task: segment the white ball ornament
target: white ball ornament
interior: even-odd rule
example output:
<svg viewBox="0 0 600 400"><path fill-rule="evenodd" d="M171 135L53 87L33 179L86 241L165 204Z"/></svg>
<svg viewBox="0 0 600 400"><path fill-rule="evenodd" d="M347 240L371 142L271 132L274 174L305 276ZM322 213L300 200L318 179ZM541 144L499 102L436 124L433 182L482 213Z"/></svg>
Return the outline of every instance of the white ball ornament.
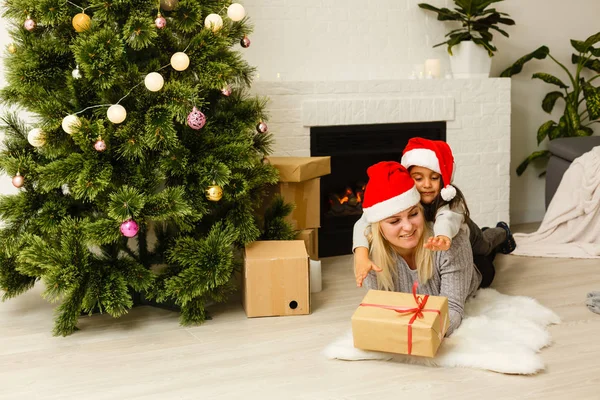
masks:
<svg viewBox="0 0 600 400"><path fill-rule="evenodd" d="M126 118L127 113L124 107L118 104L113 104L115 105L110 106L108 110L107 111L107 116L109 120L113 123L118 124L122 123Z"/></svg>
<svg viewBox="0 0 600 400"><path fill-rule="evenodd" d="M171 58L171 65L175 70L180 71L187 69L190 63L189 57L184 53L182 52L178 52L174 54L173 54Z"/></svg>
<svg viewBox="0 0 600 400"><path fill-rule="evenodd" d="M77 116L75 115L68 115L62 119L62 128L65 132L69 134L73 134L75 130L81 126L81 122Z"/></svg>
<svg viewBox="0 0 600 400"><path fill-rule="evenodd" d="M82 77L81 71L79 69L77 65L76 67L73 71L72 69L72 77L75 79L81 79Z"/></svg>
<svg viewBox="0 0 600 400"><path fill-rule="evenodd" d="M213 32L217 32L221 29L223 25L223 21L220 15L216 14L212 13L214 14L209 14L205 19L205 27L212 30Z"/></svg>
<svg viewBox="0 0 600 400"><path fill-rule="evenodd" d="M164 79L161 74L160 74L156 72L152 72L148 74L147 74L144 81L145 85L147 89L153 92L156 92L162 89L164 85Z"/></svg>
<svg viewBox="0 0 600 400"><path fill-rule="evenodd" d="M237 3L233 3L228 7L227 12L228 17L233 21L236 22L240 21L245 17L246 13L244 8L241 4Z"/></svg>
<svg viewBox="0 0 600 400"><path fill-rule="evenodd" d="M44 132L39 128L33 128L28 134L28 138L27 136L28 141L32 146L37 147L42 147L45 143Z"/></svg>

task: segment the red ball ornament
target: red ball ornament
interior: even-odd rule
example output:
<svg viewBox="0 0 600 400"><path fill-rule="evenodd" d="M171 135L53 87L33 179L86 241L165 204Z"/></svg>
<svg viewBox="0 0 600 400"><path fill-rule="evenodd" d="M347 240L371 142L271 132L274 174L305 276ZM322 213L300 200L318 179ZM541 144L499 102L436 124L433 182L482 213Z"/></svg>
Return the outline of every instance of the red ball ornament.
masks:
<svg viewBox="0 0 600 400"><path fill-rule="evenodd" d="M134 220L130 219L130 220L125 221L121 224L120 228L120 232L126 237L130 238L136 236L139 230L139 226L138 225Z"/></svg>
<svg viewBox="0 0 600 400"><path fill-rule="evenodd" d="M245 35L243 35L245 36L241 39L240 44L243 48L248 48L250 46L251 42L249 38Z"/></svg>
<svg viewBox="0 0 600 400"><path fill-rule="evenodd" d="M23 175L22 177L18 171L17 173L12 179L12 184L17 188L21 188L24 184L24 180Z"/></svg>
<svg viewBox="0 0 600 400"><path fill-rule="evenodd" d="M200 130L206 123L206 118L204 114L195 107L194 106L192 112L188 115L187 120L188 125L193 129L196 130Z"/></svg>
<svg viewBox="0 0 600 400"><path fill-rule="evenodd" d="M36 26L36 22L32 19L28 17L24 23L24 28L29 31L32 31Z"/></svg>
<svg viewBox="0 0 600 400"><path fill-rule="evenodd" d="M99 152L102 152L106 150L106 144L101 138L97 140L94 145L94 149Z"/></svg>
<svg viewBox="0 0 600 400"><path fill-rule="evenodd" d="M268 127L265 123L261 121L259 124L257 124L256 128L259 133L266 133L268 131Z"/></svg>
<svg viewBox="0 0 600 400"><path fill-rule="evenodd" d="M155 20L155 24L158 29L163 29L165 26L166 28L167 23L166 19L160 14L158 14L156 19Z"/></svg>
<svg viewBox="0 0 600 400"><path fill-rule="evenodd" d="M230 85L226 85L221 91L222 94L227 97L231 95L232 91L231 87Z"/></svg>

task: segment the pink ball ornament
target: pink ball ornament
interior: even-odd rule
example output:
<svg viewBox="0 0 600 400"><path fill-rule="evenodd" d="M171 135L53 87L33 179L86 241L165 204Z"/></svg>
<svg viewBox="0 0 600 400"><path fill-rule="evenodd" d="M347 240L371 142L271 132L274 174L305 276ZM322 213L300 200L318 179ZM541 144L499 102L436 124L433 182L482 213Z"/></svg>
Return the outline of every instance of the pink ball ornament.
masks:
<svg viewBox="0 0 600 400"><path fill-rule="evenodd" d="M268 127L265 123L261 121L259 124L257 124L256 128L259 133L266 133L268 131Z"/></svg>
<svg viewBox="0 0 600 400"><path fill-rule="evenodd" d="M240 45L244 48L248 48L250 46L251 42L249 38L245 35L244 36L240 41Z"/></svg>
<svg viewBox="0 0 600 400"><path fill-rule="evenodd" d="M29 31L31 31L36 28L36 23L33 19L29 18L28 17L24 23L24 28Z"/></svg>
<svg viewBox="0 0 600 400"><path fill-rule="evenodd" d="M167 23L166 19L161 15L159 13L157 17L155 20L155 24L158 29L162 29L166 27Z"/></svg>
<svg viewBox="0 0 600 400"><path fill-rule="evenodd" d="M228 85L227 84L221 91L222 94L227 97L231 95L232 91L231 87Z"/></svg>
<svg viewBox="0 0 600 400"><path fill-rule="evenodd" d="M187 120L188 125L193 129L196 130L200 130L206 123L206 118L204 114L195 107L194 106L192 112L188 115Z"/></svg>
<svg viewBox="0 0 600 400"><path fill-rule="evenodd" d="M102 152L106 150L106 144L102 139L98 139L95 143L94 145L94 149L99 152Z"/></svg>
<svg viewBox="0 0 600 400"><path fill-rule="evenodd" d="M139 230L139 228L138 224L134 221L130 219L130 220L125 221L121 224L120 228L120 232L126 237L130 238L136 236Z"/></svg>

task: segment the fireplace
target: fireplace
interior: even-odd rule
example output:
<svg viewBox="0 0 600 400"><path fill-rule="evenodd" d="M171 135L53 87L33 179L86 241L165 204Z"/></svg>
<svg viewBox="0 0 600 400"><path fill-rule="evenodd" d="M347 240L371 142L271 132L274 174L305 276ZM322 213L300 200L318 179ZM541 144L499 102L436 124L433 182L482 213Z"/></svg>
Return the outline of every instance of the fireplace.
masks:
<svg viewBox="0 0 600 400"><path fill-rule="evenodd" d="M410 138L418 136L436 140L446 140L446 122L425 122L423 123L409 123L314 127L310 127L310 146L311 156L331 156L331 174L321 178L321 227L319 231L319 256L324 257L351 254L353 227L362 214L362 198L364 187L368 179L366 171L369 166L381 161L400 160L402 151Z"/></svg>

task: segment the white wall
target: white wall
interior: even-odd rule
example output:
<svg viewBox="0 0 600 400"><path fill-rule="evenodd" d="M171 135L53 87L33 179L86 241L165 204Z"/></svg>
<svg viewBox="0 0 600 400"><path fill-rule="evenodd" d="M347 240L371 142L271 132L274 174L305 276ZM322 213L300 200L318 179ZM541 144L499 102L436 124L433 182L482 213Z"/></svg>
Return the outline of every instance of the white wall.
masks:
<svg viewBox="0 0 600 400"><path fill-rule="evenodd" d="M257 66L261 80L277 80L278 72L281 80L340 80L399 79L408 77L413 70L427 58L442 58L442 73L448 69L448 59L444 47L433 49L432 45L442 40L448 29L431 14L419 9L416 5L420 0L239 0L246 8L255 25L251 48L242 49L251 64ZM571 52L569 38L583 39L600 30L597 19L600 14L600 0L579 0L570 2L562 0L507 0L495 5L497 9L509 13L518 25L507 28L511 36L508 40L497 34L496 44L501 49L493 61L492 76L496 76L507 66L519 57L544 43L560 61L569 62ZM512 79L512 136L511 221L515 223L541 220L544 212L544 181L536 176L542 169L531 168L521 177L516 177L513 171L522 159L537 148L535 136L538 126L549 118L540 108L542 97L552 89L540 81L531 81L530 75L539 70L560 75L560 70L547 61L532 62L519 76ZM0 176L0 193L13 190L8 178ZM8 43L2 22L0 44L3 54ZM430 0L430 4L441 6L448 4L449 0Z"/></svg>
<svg viewBox="0 0 600 400"><path fill-rule="evenodd" d="M442 71L447 70L449 65L445 48L432 49L430 45L441 42L448 29L431 14L418 8L417 3L425 0L246 0L242 1L255 24L251 48L244 50L250 63L257 66L261 80L276 80L279 72L281 80L332 80L395 79L408 77L417 64L422 64L426 58L442 58ZM497 34L495 42L500 51L494 58L491 76L496 76L516 59L542 45L548 45L553 55L562 62L569 63L571 51L569 39L584 39L600 30L597 20L600 13L600 1L596 0L508 0L494 5L498 10L509 13L518 25L506 28L511 37L507 39ZM529 168L523 176L517 177L514 171L522 159L537 149L536 134L539 125L550 118L539 106L545 94L554 89L540 81L530 79L533 72L544 71L562 77L561 70L548 60L536 61L528 65L521 74L512 79L511 222L518 223L542 220L544 212L544 180L536 177L544 168ZM438 6L453 4L450 0L430 0L430 4Z"/></svg>

